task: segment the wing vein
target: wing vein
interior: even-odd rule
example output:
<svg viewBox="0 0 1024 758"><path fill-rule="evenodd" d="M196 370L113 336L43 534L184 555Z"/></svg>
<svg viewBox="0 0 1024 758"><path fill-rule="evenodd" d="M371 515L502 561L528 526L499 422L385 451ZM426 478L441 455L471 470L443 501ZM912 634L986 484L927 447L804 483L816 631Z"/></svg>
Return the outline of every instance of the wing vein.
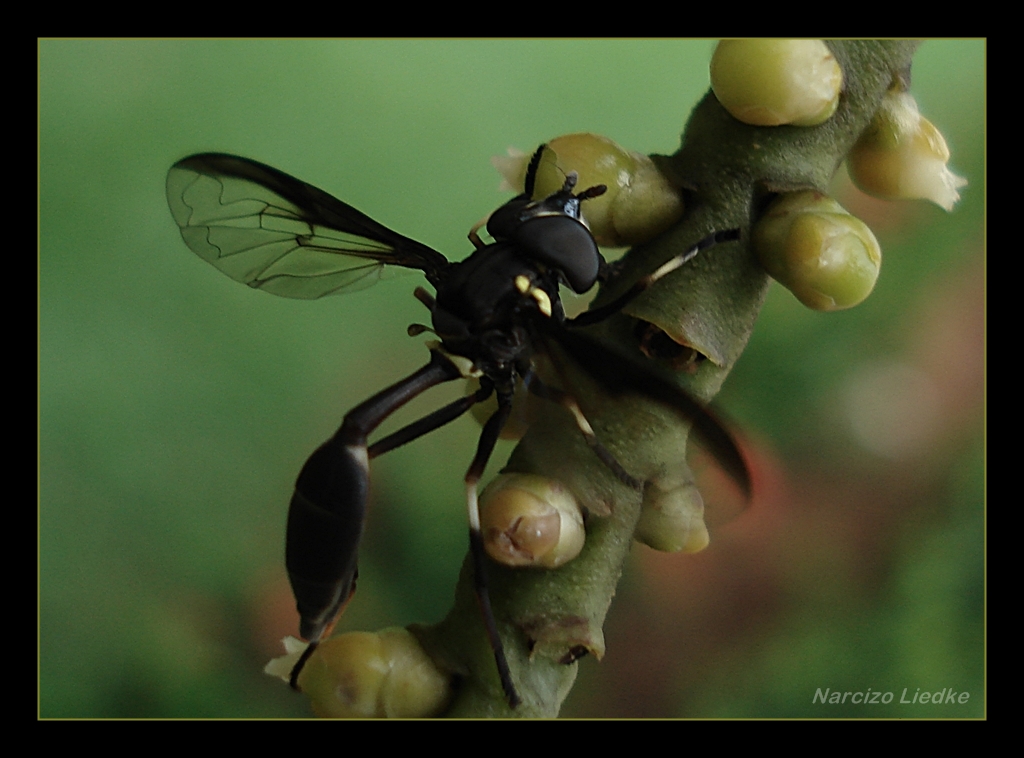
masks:
<svg viewBox="0 0 1024 758"><path fill-rule="evenodd" d="M388 265L421 270L435 286L442 272L450 265L445 257L433 249L393 231L327 193L264 164L231 155L208 153L184 158L170 169L167 179L168 204L189 249L234 280L285 297L309 299L357 290L375 283Z"/></svg>

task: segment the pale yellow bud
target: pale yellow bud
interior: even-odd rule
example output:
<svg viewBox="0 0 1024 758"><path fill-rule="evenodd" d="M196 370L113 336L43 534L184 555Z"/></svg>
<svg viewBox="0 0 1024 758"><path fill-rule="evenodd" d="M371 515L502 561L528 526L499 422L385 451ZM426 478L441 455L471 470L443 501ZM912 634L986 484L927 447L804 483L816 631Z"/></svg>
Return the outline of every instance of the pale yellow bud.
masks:
<svg viewBox="0 0 1024 758"><path fill-rule="evenodd" d="M693 482L686 482L669 489L662 489L652 482L645 490L640 519L634 534L635 539L659 551L692 553L702 551L709 543L710 539L704 519L704 506L702 497Z"/></svg>
<svg viewBox="0 0 1024 758"><path fill-rule="evenodd" d="M569 172L574 171L578 174L577 192L602 183L608 188L603 195L586 200L581 207L582 213L596 241L603 246L618 247L637 244L651 239L671 227L682 215L684 209L680 193L664 176L650 157L623 148L608 138L590 133L578 133L550 139L536 174L533 199L541 199L561 189ZM509 148L510 158L493 158L492 161L515 191L522 193L529 157Z"/></svg>
<svg viewBox="0 0 1024 758"><path fill-rule="evenodd" d="M493 156L490 161L494 167L502 176L502 180L499 186L499 191L510 191L520 194L524 191L526 174L531 156L514 147L509 146L507 150L507 156Z"/></svg>
<svg viewBox="0 0 1024 758"><path fill-rule="evenodd" d="M886 96L879 111L846 158L849 174L856 185L866 193L885 199L927 199L950 212L959 198L959 189L967 184L967 180L952 173L947 166L950 153L944 137L933 124L919 114L916 102L909 93L892 91Z"/></svg>
<svg viewBox="0 0 1024 758"><path fill-rule="evenodd" d="M486 550L495 561L509 566L555 568L575 558L581 551L585 541L585 532L581 510L574 496L559 481L538 475L513 473L498 475L480 496L481 530Z"/></svg>
<svg viewBox="0 0 1024 758"><path fill-rule="evenodd" d="M443 710L451 695L450 678L439 670L413 635L403 628L393 627L375 633L363 632L345 633L322 642L310 657L298 678L300 689L309 697L313 713L322 718L412 718L435 716ZM301 649L285 640L289 655L268 664L267 673L278 674L277 668L290 670Z"/></svg>
<svg viewBox="0 0 1024 758"><path fill-rule="evenodd" d="M771 39L721 40L713 54L710 71L712 89L720 103L738 120L756 126L776 126L780 125L811 126L821 124L833 115L837 107L843 84L842 69L823 40Z"/></svg>
<svg viewBox="0 0 1024 758"><path fill-rule="evenodd" d="M761 262L770 275L793 292L801 302L813 309L827 311L849 308L863 301L873 289L880 269L881 253L877 240L866 225L843 209L834 199L812 191L785 194L774 202L753 228L752 243Z"/></svg>

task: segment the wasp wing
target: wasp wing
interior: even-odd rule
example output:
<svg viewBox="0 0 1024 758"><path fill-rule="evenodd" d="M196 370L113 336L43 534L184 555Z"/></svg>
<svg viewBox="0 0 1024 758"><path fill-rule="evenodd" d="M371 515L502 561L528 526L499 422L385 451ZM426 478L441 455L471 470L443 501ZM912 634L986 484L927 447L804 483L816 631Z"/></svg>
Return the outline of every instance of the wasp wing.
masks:
<svg viewBox="0 0 1024 758"><path fill-rule="evenodd" d="M560 347L607 391L616 395L631 393L647 396L674 409L690 422L700 441L727 474L737 483L749 503L752 490L750 474L744 459L731 435L711 413L688 393L673 382L660 376L650 368L631 358L622 355L582 332L566 330L550 319L543 319L541 328L546 337L558 343Z"/></svg>
<svg viewBox="0 0 1024 758"><path fill-rule="evenodd" d="M167 175L167 196L170 209L188 248L235 280L283 297L310 299L365 288L378 280L386 264L421 269L433 285L449 263L441 253L391 230L325 192L262 163L227 154L208 153L190 156L174 164Z"/></svg>

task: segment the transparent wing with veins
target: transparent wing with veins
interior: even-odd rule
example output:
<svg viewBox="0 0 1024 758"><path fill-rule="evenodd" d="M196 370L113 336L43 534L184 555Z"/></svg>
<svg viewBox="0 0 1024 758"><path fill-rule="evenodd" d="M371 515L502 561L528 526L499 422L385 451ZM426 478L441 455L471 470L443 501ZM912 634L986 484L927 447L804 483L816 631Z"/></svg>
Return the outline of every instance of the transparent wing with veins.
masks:
<svg viewBox="0 0 1024 758"><path fill-rule="evenodd" d="M354 291L374 284L388 265L422 270L433 285L449 263L442 253L393 231L323 191L264 164L230 155L212 153L190 156L173 165L167 176L167 201L188 248L236 281L283 297L307 299Z"/></svg>

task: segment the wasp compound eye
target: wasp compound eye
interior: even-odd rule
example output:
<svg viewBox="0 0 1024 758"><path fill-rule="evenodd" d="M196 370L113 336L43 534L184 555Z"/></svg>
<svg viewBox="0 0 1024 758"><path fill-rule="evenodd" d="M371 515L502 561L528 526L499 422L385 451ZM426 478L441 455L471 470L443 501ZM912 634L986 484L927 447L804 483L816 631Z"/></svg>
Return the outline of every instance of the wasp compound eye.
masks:
<svg viewBox="0 0 1024 758"><path fill-rule="evenodd" d="M571 217L556 215L531 218L515 230L514 241L527 250L534 259L560 271L573 291L579 294L588 291L596 284L601 258L597 246L589 231L582 223Z"/></svg>

